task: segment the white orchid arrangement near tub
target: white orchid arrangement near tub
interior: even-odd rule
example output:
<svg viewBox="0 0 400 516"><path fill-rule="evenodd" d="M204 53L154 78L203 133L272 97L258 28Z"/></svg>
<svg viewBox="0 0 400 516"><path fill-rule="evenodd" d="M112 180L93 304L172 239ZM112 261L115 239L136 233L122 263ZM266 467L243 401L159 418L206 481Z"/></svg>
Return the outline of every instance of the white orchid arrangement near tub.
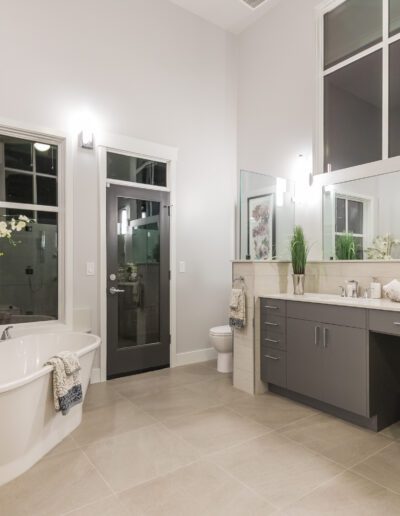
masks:
<svg viewBox="0 0 400 516"><path fill-rule="evenodd" d="M30 224L35 221L23 215L19 215L18 218L11 218L10 220L6 220L0 221L0 239L7 239L8 243L13 246L16 246L19 242L14 239L14 235L19 232L26 228ZM0 256L4 255L4 252L0 251Z"/></svg>

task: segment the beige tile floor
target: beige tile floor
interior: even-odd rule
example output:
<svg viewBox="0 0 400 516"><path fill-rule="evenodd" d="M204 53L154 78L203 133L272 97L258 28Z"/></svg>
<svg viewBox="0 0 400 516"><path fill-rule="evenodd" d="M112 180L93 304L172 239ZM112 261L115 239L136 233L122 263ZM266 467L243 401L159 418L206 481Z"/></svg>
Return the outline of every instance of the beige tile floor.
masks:
<svg viewBox="0 0 400 516"><path fill-rule="evenodd" d="M249 396L234 389L230 375L219 375L213 362L148 373L90 386L85 402L83 423L76 431L29 471L14 481L0 488L0 516L197 516L340 515L400 515L400 424L375 434L274 395Z"/></svg>

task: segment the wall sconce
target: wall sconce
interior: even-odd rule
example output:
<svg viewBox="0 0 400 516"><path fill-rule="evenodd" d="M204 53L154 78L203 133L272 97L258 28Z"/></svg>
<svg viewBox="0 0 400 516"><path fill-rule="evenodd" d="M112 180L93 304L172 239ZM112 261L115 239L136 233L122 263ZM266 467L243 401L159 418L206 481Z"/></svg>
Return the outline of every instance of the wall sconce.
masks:
<svg viewBox="0 0 400 516"><path fill-rule="evenodd" d="M295 186L295 203L301 204L306 198L313 183L313 175L311 170L311 166L302 153L298 155L296 167Z"/></svg>
<svg viewBox="0 0 400 516"><path fill-rule="evenodd" d="M79 143L80 147L87 149L93 149L94 147L94 135L92 131L90 130L82 130L80 134L79 135Z"/></svg>

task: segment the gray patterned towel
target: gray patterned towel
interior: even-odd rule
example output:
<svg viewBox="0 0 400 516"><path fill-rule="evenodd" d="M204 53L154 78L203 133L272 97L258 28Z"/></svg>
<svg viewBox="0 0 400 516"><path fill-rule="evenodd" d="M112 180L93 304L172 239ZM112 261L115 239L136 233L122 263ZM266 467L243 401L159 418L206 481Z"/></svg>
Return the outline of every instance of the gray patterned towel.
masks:
<svg viewBox="0 0 400 516"><path fill-rule="evenodd" d="M244 328L246 324L246 298L245 294L244 289L233 289L232 291L230 305L230 309L229 326L236 328Z"/></svg>
<svg viewBox="0 0 400 516"><path fill-rule="evenodd" d="M60 352L59 354L49 359L44 365L49 365L53 366L53 389L54 405L57 412L61 411L63 415L67 415L71 407L81 402L83 397L80 376L80 367L79 360L76 354L71 352Z"/></svg>

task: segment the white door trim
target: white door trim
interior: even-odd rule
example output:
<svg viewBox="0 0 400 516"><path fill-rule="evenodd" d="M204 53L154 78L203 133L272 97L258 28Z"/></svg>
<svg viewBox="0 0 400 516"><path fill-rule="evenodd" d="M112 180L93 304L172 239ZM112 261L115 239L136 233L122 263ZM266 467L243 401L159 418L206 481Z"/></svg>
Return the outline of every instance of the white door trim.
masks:
<svg viewBox="0 0 400 516"><path fill-rule="evenodd" d="M166 162L168 166L167 188L163 189L170 192L170 202L172 206L170 220L170 268L171 272L170 291L170 331L171 335L170 356L170 366L174 368L177 364L176 351L176 182L177 148L158 144L124 136L102 134L98 142L97 154L98 158L99 182L99 271L100 335L101 339L100 358L100 381L104 382L107 378L107 286L106 276L107 272L107 246L106 223L106 193L107 183L114 183L114 180L107 181L106 158L107 151L148 158L153 160ZM127 182L121 182L126 186L145 187L149 190L149 186ZM155 186L153 190L159 190Z"/></svg>

